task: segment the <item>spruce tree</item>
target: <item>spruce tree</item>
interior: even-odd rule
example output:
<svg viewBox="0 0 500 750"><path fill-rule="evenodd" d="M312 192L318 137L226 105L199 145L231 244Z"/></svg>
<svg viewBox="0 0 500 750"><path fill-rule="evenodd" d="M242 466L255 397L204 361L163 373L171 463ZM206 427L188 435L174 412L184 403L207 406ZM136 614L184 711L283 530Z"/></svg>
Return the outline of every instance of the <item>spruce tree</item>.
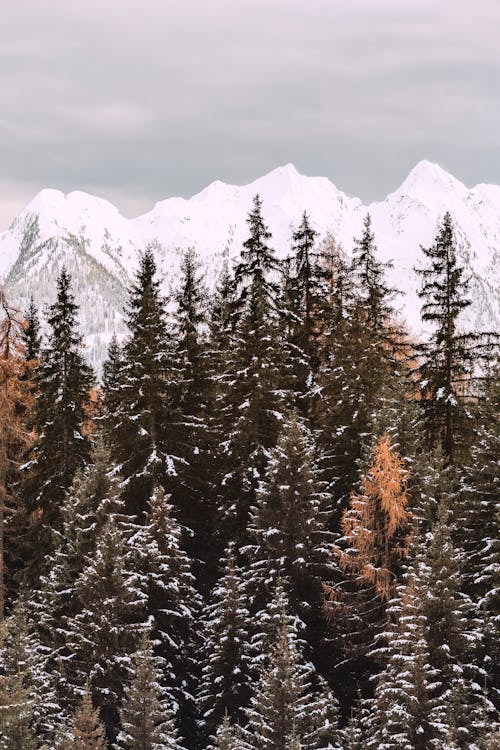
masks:
<svg viewBox="0 0 500 750"><path fill-rule="evenodd" d="M152 250L148 248L141 257L138 271L130 288L127 312L129 334L124 344L122 357L114 345L110 357L105 365L104 403L114 410L106 413L104 421L107 433L113 436L113 459L117 463L126 484L125 497L128 511L139 516L145 509L154 485L165 481L166 476L175 472L169 444L168 432L171 416L169 385L170 358L168 350L170 345L163 301L156 276L156 266ZM121 358L123 363L121 376L117 371Z"/></svg>
<svg viewBox="0 0 500 750"><path fill-rule="evenodd" d="M333 537L325 530L328 518L327 503L329 498L322 493L315 465L315 450L312 436L295 414L286 417L276 446L270 453L266 477L257 490L256 505L251 509L249 532L252 543L245 551L250 561L248 576L254 599L254 609L263 608L270 599L278 579L284 587L290 600L291 610L307 624L307 639L313 645L318 645L324 633L322 582L332 576L333 570L331 548Z"/></svg>
<svg viewBox="0 0 500 750"><path fill-rule="evenodd" d="M267 452L275 443L278 434L280 413L284 405L284 395L281 388L280 353L277 338L278 313L276 309L278 290L275 278L279 269L274 253L268 243L271 236L262 218L260 197L255 196L253 209L247 220L251 236L244 242L241 261L236 267L234 275L236 291L232 321L232 356L227 366L225 381L227 387L221 451L226 455L222 473L224 511L233 537L245 539L249 508L252 503L258 481L263 477L267 461Z"/></svg>
<svg viewBox="0 0 500 750"><path fill-rule="evenodd" d="M1 667L0 688L0 718L2 718L2 728L0 734L0 747L4 750L35 749L42 738L48 741L52 740L63 718L55 693L52 677L47 668L47 656L37 636L28 614L28 608L23 597L20 596L12 613L5 623L5 628L0 645L0 663Z"/></svg>
<svg viewBox="0 0 500 750"><path fill-rule="evenodd" d="M292 739L297 735L302 736L308 721L308 670L302 663L301 655L285 620L278 633L277 640L270 656L268 668L263 672L249 707L245 712L247 719L247 725L244 732L244 739L251 750L289 750Z"/></svg>
<svg viewBox="0 0 500 750"><path fill-rule="evenodd" d="M381 650L388 664L377 680L371 725L372 735L367 744L371 748L387 747L402 750L426 750L439 734L432 720L432 712L436 705L434 683L437 673L432 667L426 639L429 623L421 610L421 600L426 594L411 575L405 586L400 587L398 595L391 603L389 614L396 617L396 622L386 634L386 646Z"/></svg>
<svg viewBox="0 0 500 750"><path fill-rule="evenodd" d="M247 702L250 690L249 615L246 592L236 563L234 546L230 544L223 562L223 573L213 592L202 623L205 640L202 656L202 675L198 697L200 719L199 724L202 735L206 737L212 736L226 712L233 721L241 716L241 709Z"/></svg>
<svg viewBox="0 0 500 750"><path fill-rule="evenodd" d="M315 382L321 359L321 341L325 331L325 319L328 304L327 297L326 272L322 265L320 253L315 248L317 233L311 226L308 215L304 212L301 222L292 238L292 256L285 286L288 290L285 300L285 309L281 312L289 317L288 335L286 339L292 371L292 383L297 396L297 404L303 416L313 417Z"/></svg>
<svg viewBox="0 0 500 750"><path fill-rule="evenodd" d="M211 376L210 357L204 330L207 320L207 293L199 274L199 263L193 249L189 249L183 256L180 285L175 298L176 302L174 329L175 350L173 360L173 369L175 411L173 427L176 455L178 459L176 475L169 480L168 486L180 523L192 531L186 538L187 552L192 559L197 579L202 581L207 572L207 566L215 569L220 555L214 539L217 527L217 499L212 487L213 481L213 468L214 438L211 418L214 408L214 384Z"/></svg>
<svg viewBox="0 0 500 750"><path fill-rule="evenodd" d="M130 682L125 689L123 701L120 711L121 730L117 739L117 747L127 750L182 750L175 725L173 708L171 702L166 696L162 681L161 659L154 656L152 643L146 631L142 636L137 650L132 657Z"/></svg>
<svg viewBox="0 0 500 750"><path fill-rule="evenodd" d="M61 532L54 532L54 550L47 563L48 573L41 576L39 589L36 594L34 606L37 616L38 628L44 643L50 650L52 667L62 671L61 678L65 671L66 660L62 655L68 656L66 644L67 633L71 630L73 617L80 612L81 606L77 593L77 582L91 556L95 553L99 536L107 522L112 520L127 537L131 536L135 526L132 519L124 515L121 480L111 465L110 452L99 435L93 448L89 464L83 469L78 469L72 484L68 490L61 510L63 525Z"/></svg>
<svg viewBox="0 0 500 750"><path fill-rule="evenodd" d="M319 432L318 440L322 453L322 478L327 481L337 506L333 521L337 524L348 501L350 491L359 482L359 464L369 443L374 426L373 419L379 405L383 387L388 383L393 386L399 373L398 354L400 347L401 332L396 325L392 302L395 291L388 286L385 277L387 265L378 260L370 217L366 216L362 237L355 241L352 266L347 270L345 260L338 248L332 259L327 259L330 268L331 314L325 344L325 357L317 380L321 398L318 406Z"/></svg>
<svg viewBox="0 0 500 750"><path fill-rule="evenodd" d="M27 531L26 546L30 548L31 559L27 560L27 577L35 580L42 567L43 555L52 550L51 529L60 530L62 525L61 508L65 493L73 480L76 470L84 465L90 455L90 439L84 428L92 378L92 371L84 362L81 352L81 339L76 330L78 309L71 291L71 278L64 267L57 281L57 299L49 308L48 316L49 336L47 345L42 350L40 363L36 370L35 386L38 393L34 409L33 428L37 435L30 459L24 467L25 477L21 491L26 513L32 519Z"/></svg>
<svg viewBox="0 0 500 750"><path fill-rule="evenodd" d="M429 341L418 346L417 350L422 360L419 370L422 397L421 402L429 446L439 445L449 463L453 463L463 451L469 429L469 418L466 398L475 394L471 392L471 379L475 364L489 352L488 342L478 334L465 334L459 330L459 314L472 303L467 297L468 281L464 276L464 269L459 265L457 257L457 246L451 214L446 212L433 244L428 248L421 248L427 263L426 267L415 269L423 281L419 294L423 302L421 313L422 320L433 327Z"/></svg>
<svg viewBox="0 0 500 750"><path fill-rule="evenodd" d="M99 716L99 711L93 707L90 691L87 685L80 704L75 713L70 737L57 746L57 750L107 750L107 746L104 728Z"/></svg>
<svg viewBox="0 0 500 750"><path fill-rule="evenodd" d="M165 693L172 706L176 706L179 717L179 725L184 736L192 738L194 721L194 694L197 671L195 655L199 647L198 623L202 606L201 598L197 592L189 558L183 548L181 529L173 514L173 508L163 490L157 487L153 493L144 523L131 540L133 548L134 567L140 578L141 589L148 596L144 614L152 624L152 638L157 656L161 658Z"/></svg>
<svg viewBox="0 0 500 750"><path fill-rule="evenodd" d="M79 604L79 611L72 619L66 635L66 643L70 656L67 681L75 694L82 688L88 678L94 702L100 707L108 739L111 743L116 737L118 725L118 712L124 688L129 676L129 655L135 651L139 636L144 629L144 614L146 603L146 595L141 585L141 578L133 569L134 559L125 534L112 516L104 526L98 538L95 551L86 557L84 567L76 583L75 589Z"/></svg>
<svg viewBox="0 0 500 750"><path fill-rule="evenodd" d="M241 734L239 727L231 724L228 714L225 714L222 724L218 727L215 735L212 739L211 743L208 747L208 750L246 750L246 746L241 738Z"/></svg>

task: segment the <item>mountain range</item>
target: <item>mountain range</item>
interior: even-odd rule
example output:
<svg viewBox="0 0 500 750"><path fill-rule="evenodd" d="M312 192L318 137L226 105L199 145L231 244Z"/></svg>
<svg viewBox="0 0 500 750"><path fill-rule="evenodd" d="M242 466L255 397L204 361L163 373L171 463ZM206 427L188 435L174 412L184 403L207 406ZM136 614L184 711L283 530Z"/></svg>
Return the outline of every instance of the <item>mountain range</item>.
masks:
<svg viewBox="0 0 500 750"><path fill-rule="evenodd" d="M124 334L123 310L127 300L127 290L143 248L153 246L165 294L170 294L176 286L183 252L190 246L197 251L207 286L213 287L225 257L236 258L247 235L246 218L256 192L263 199L263 214L272 234L272 243L279 257L289 254L291 235L306 210L320 240L330 233L350 254L354 237L360 236L365 213L371 214L380 259L394 262L388 274L390 283L404 293L395 303L411 331L417 336L423 333L419 317L418 280L413 267L423 265L421 246L431 245L444 212L450 211L454 222L459 260L470 279L471 305L464 316L463 326L498 331L499 316L498 293L500 286L500 185L480 184L470 189L439 166L426 160L418 163L399 188L382 201L368 204L339 190L328 178L301 175L291 163L276 169L245 186L235 186L216 181L189 199L175 197L160 201L149 212L134 219L126 219L112 203L81 191L66 193L52 189L42 189L0 236L0 282L22 309L32 295L41 309L54 299L56 277L64 264L72 274L75 294L80 307L80 321L90 362L99 369L112 333Z"/></svg>

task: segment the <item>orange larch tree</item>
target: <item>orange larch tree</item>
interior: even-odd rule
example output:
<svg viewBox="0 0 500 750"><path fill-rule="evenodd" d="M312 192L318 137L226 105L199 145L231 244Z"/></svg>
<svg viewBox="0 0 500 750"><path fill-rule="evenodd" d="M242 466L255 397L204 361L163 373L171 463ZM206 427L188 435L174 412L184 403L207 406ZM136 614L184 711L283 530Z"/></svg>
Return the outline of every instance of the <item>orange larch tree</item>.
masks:
<svg viewBox="0 0 500 750"><path fill-rule="evenodd" d="M392 447L389 435L385 432L375 446L372 460L366 474L362 477L361 492L351 494L350 505L344 512L341 524L343 536L334 549L341 568L345 573L356 576L364 584L373 585L379 598L386 602L390 597L391 590L401 558L407 553L410 539L410 517L406 487L408 475L402 460Z"/></svg>
<svg viewBox="0 0 500 750"><path fill-rule="evenodd" d="M26 429L26 416L31 400L29 382L26 378L27 363L24 350L22 333L24 324L20 312L10 304L4 291L0 290L0 621L3 617L5 597L4 550L5 513L10 497L9 488L29 439L29 435Z"/></svg>

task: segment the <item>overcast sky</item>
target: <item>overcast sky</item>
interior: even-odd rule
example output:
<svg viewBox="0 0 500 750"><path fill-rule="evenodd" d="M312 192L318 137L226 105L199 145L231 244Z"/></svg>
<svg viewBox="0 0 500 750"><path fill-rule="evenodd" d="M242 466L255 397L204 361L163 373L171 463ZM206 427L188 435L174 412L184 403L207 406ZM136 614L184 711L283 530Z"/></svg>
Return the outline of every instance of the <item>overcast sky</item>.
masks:
<svg viewBox="0 0 500 750"><path fill-rule="evenodd" d="M156 200L173 195L191 195L216 178L235 183L245 183L289 160L303 173L329 176L339 188L365 199L381 198L397 187L417 160L427 158L438 162L468 184L500 181L500 0L166 0L0 0L0 228L6 227L15 214L43 187L86 190L110 199L129 217L149 209Z"/></svg>

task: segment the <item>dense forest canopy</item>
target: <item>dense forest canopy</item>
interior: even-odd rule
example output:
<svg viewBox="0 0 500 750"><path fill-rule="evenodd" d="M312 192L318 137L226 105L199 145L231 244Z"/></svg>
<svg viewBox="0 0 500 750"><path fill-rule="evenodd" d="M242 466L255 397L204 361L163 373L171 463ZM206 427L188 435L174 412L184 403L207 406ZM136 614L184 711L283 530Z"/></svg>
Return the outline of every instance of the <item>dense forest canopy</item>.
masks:
<svg viewBox="0 0 500 750"><path fill-rule="evenodd" d="M84 359L70 274L63 269L43 322L34 304L21 314L4 294L0 295L0 750L339 750L492 750L499 745L499 475L498 364L495 332L463 331L460 316L469 303L468 282L457 260L452 216L446 213L420 269L422 316L430 331L426 341L412 341L393 307L397 291L389 286L368 215L350 258L330 235L320 244L305 212L292 236L289 257L278 262L258 195L248 216L248 236L234 269L225 264L213 294L205 290L194 250L185 252L177 293L169 306L161 294L153 250L145 248L126 303L127 337L111 340L100 383Z"/></svg>

